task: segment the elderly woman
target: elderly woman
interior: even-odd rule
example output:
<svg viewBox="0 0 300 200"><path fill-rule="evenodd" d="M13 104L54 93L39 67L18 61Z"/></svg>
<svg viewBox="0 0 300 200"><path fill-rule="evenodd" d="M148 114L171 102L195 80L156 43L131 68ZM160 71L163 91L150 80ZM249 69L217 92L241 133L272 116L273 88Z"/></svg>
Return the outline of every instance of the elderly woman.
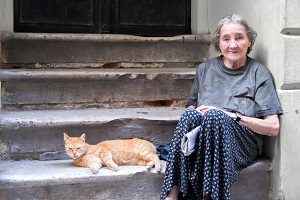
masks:
<svg viewBox="0 0 300 200"><path fill-rule="evenodd" d="M257 34L242 17L234 14L223 18L220 22L213 36L213 45L221 54L221 56L213 58L199 65L188 99L186 112L181 116L172 139L161 195L161 200L168 200L181 198L190 200L195 199L230 199L230 188L232 184L238 177L240 171L254 161L261 152L262 148L262 142L261 135L276 136L280 129L279 117L283 112L278 99L270 70L246 55L251 51ZM197 138L195 152L186 157L181 151L181 140L183 136L196 127L200 127Z"/></svg>

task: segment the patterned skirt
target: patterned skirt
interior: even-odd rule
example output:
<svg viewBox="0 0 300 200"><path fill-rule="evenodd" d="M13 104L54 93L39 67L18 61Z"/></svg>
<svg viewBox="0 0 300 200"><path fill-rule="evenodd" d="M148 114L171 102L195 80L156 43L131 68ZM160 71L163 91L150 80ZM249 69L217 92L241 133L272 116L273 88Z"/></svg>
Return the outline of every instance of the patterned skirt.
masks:
<svg viewBox="0 0 300 200"><path fill-rule="evenodd" d="M227 114L219 110L215 109L207 111L204 116L194 109L188 109L181 117L178 123L173 137L171 142L170 149L161 195L161 200L165 199L168 191L175 185L180 186L181 196L185 199L191 200L196 199L202 199L205 195L210 194L213 200L230 200L230 188L232 184L238 177L241 170L246 167L255 160L259 153L255 134L243 125L230 118ZM183 135L199 125L201 126L198 139L196 143L196 151L189 156L185 156L181 151L181 140Z"/></svg>

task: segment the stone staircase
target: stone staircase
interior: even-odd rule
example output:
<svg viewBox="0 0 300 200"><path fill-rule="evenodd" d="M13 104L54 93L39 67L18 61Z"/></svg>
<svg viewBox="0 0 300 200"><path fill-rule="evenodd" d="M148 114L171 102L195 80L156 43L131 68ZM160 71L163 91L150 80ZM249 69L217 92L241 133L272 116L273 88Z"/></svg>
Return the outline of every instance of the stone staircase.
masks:
<svg viewBox="0 0 300 200"><path fill-rule="evenodd" d="M178 119L185 109L184 105L192 83L197 65L209 57L210 35L188 35L165 38L155 38L119 35L47 34L15 33L3 33L1 40L1 71L0 76L1 86L0 147L0 199L159 199L165 164L164 160L162 173L146 172L144 167L131 166L121 167L117 173L104 168L95 175L85 168L75 167L64 152L63 132L76 136L86 132L88 143L94 144L107 139L139 137L150 141L156 145L169 144ZM271 163L268 159L261 159L243 171L241 176L232 188L232 199L262 199L269 199Z"/></svg>

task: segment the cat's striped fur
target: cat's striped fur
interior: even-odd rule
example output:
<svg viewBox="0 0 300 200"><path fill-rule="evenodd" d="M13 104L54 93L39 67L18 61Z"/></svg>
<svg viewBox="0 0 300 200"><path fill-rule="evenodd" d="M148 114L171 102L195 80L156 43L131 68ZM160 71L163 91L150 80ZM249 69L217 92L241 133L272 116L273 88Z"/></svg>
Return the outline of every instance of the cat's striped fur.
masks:
<svg viewBox="0 0 300 200"><path fill-rule="evenodd" d="M115 171L118 169L118 166L133 165L138 165L147 166L147 170L150 170L154 165L156 170L158 173L161 169L160 161L156 152L156 148L150 141L134 138L135 139L113 140L109 140L101 142L95 145L86 144L85 139L86 135L84 133L79 137L71 137L65 133L64 134L65 148L66 152L73 160L75 165L83 167L89 167L93 173L97 173L102 166L106 166Z"/></svg>

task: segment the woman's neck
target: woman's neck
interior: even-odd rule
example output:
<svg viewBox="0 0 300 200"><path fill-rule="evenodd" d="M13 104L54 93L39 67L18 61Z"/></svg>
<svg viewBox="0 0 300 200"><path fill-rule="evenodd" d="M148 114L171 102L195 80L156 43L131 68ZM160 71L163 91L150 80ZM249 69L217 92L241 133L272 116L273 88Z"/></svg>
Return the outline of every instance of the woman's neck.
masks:
<svg viewBox="0 0 300 200"><path fill-rule="evenodd" d="M235 61L230 60L225 58L226 57L222 57L222 60L224 64L227 68L236 69L237 69L245 65L247 61L247 56L243 57L242 59Z"/></svg>

